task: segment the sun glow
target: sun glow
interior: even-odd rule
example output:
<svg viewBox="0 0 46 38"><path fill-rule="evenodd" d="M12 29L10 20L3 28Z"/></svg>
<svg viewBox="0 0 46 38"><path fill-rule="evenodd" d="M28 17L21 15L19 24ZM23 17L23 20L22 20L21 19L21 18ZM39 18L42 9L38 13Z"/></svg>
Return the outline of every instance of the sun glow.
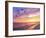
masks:
<svg viewBox="0 0 46 38"><path fill-rule="evenodd" d="M29 17L29 18L34 16L31 15L26 16Z"/></svg>
<svg viewBox="0 0 46 38"><path fill-rule="evenodd" d="M29 16L32 18L18 18L14 19L14 22L39 22L40 20L40 16L32 16L34 17Z"/></svg>
<svg viewBox="0 0 46 38"><path fill-rule="evenodd" d="M39 16L37 15L28 15L27 17L31 18L32 17Z"/></svg>

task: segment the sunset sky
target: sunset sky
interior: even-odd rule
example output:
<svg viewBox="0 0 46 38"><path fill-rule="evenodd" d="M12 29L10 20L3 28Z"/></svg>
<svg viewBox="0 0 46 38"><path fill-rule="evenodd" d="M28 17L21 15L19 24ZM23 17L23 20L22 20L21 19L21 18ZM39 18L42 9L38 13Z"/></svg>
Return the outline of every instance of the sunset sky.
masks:
<svg viewBox="0 0 46 38"><path fill-rule="evenodd" d="M40 8L30 8L18 7L13 7L13 22L39 22L40 20Z"/></svg>

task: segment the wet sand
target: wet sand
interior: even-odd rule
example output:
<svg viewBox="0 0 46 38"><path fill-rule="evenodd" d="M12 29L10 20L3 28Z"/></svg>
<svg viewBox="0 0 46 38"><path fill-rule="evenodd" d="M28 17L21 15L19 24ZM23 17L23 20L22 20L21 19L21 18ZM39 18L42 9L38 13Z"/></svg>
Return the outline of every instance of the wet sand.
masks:
<svg viewBox="0 0 46 38"><path fill-rule="evenodd" d="M28 22L30 23L13 23L13 30L31 30L40 29L40 23L38 22L34 23Z"/></svg>

